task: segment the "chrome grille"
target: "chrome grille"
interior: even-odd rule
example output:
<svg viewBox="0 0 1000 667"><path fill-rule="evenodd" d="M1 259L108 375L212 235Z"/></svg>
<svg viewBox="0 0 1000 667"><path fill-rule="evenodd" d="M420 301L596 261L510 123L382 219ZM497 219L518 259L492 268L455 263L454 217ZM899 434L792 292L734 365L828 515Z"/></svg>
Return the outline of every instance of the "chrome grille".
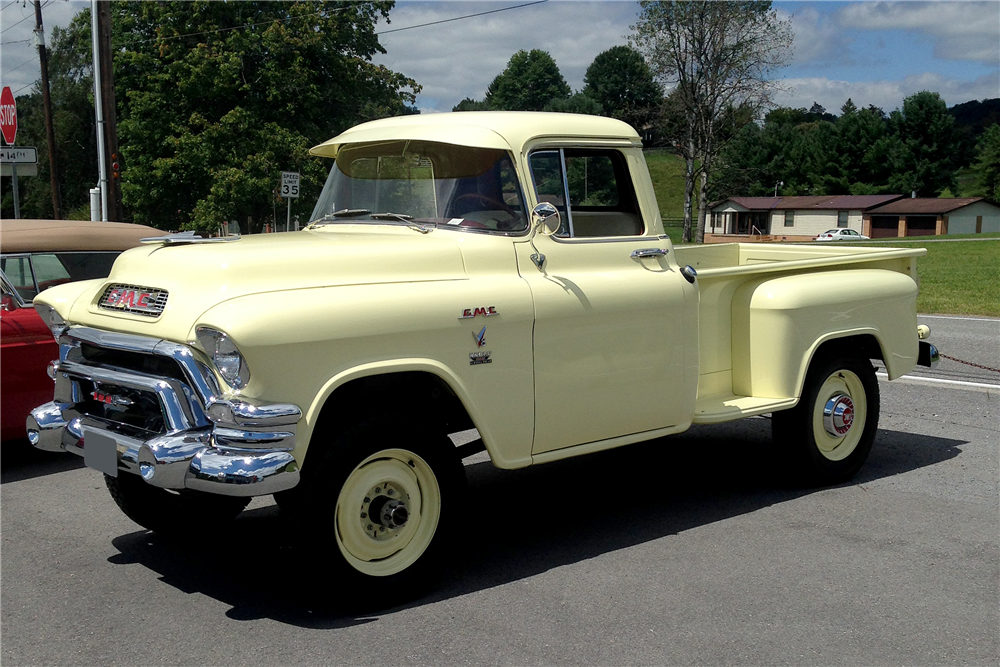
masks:
<svg viewBox="0 0 1000 667"><path fill-rule="evenodd" d="M100 308L136 314L151 317L158 317L164 310L168 297L168 291L160 289L142 286L126 284L111 284L106 287L98 304Z"/></svg>

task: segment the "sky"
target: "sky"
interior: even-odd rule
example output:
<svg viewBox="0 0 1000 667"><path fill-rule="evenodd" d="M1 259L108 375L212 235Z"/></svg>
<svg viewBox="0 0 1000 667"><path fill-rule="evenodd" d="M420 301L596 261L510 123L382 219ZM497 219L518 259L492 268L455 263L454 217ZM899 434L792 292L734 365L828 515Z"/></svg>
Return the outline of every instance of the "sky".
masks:
<svg viewBox="0 0 1000 667"><path fill-rule="evenodd" d="M779 17L790 20L794 35L791 64L775 73L784 88L775 98L780 105L809 108L815 101L835 114L849 97L859 107L874 104L888 112L900 106L906 96L925 89L940 93L949 106L968 101L1000 97L1000 0L976 2L941 0L929 2L774 2ZM507 2L452 0L415 2L400 0L376 30L386 51L374 60L416 80L424 87L416 102L423 113L447 111L464 98L482 99L491 80L504 69L511 55L519 49L541 49L550 52L573 91L581 89L587 67L599 53L613 46L626 43L638 13L638 3L630 0L542 0L515 0ZM0 85L11 87L15 95L27 94L40 75L33 36L34 22L33 4L24 0L0 0ZM79 0L45 0L42 12L47 38L54 26L66 26L74 14L90 4ZM422 24L448 20L440 24L418 27Z"/></svg>

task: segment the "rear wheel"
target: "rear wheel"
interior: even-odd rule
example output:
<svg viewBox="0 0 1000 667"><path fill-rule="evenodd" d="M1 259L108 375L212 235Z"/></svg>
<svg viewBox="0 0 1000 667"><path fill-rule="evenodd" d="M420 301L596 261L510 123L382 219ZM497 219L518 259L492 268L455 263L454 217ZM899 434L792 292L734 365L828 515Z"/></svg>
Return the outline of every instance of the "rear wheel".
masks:
<svg viewBox="0 0 1000 667"><path fill-rule="evenodd" d="M160 533L176 536L198 533L202 525L235 519L251 501L251 497L235 497L218 495L189 490L172 491L152 486L136 475L121 472L117 477L105 476L107 488L118 506L130 519L147 529Z"/></svg>
<svg viewBox="0 0 1000 667"><path fill-rule="evenodd" d="M822 485L847 481L856 474L869 455L876 436L880 405L879 387L874 369L868 360L845 356L829 356L814 360L807 375L800 403L793 409L774 413L772 421L773 437L795 477L804 483Z"/></svg>

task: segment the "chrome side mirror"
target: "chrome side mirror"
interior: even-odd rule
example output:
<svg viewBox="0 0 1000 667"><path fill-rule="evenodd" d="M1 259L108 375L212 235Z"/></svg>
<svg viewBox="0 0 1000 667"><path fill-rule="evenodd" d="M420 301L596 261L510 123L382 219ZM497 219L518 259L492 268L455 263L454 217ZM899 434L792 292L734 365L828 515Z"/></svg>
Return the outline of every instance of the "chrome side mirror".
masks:
<svg viewBox="0 0 1000 667"><path fill-rule="evenodd" d="M535 233L539 233L545 236L552 236L561 228L561 218L558 209L552 204L547 202L543 202L534 207L531 216L532 229Z"/></svg>

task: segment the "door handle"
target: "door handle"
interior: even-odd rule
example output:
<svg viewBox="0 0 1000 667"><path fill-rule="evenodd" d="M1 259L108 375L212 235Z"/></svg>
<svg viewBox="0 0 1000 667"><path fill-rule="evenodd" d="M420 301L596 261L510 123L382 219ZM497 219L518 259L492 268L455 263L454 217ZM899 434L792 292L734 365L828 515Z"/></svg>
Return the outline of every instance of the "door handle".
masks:
<svg viewBox="0 0 1000 667"><path fill-rule="evenodd" d="M667 254L667 249L659 248L646 248L644 249L638 249L633 251L630 256L634 259L639 258L649 258L662 257Z"/></svg>

